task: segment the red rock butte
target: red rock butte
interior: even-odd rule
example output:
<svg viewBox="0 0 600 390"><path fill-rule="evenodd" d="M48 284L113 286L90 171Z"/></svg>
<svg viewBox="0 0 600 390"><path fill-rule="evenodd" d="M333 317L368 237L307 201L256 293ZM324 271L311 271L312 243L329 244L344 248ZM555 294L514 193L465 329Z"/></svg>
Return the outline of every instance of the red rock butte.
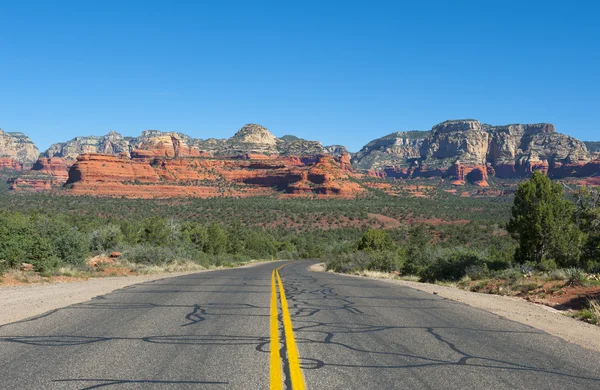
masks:
<svg viewBox="0 0 600 390"><path fill-rule="evenodd" d="M172 158L156 157L130 158L119 156L96 154L84 154L77 157L76 163L70 168L66 184L67 192L74 195L121 196L136 198L162 198L182 196L195 197L237 196L241 197L280 194L288 196L351 197L362 194L365 190L359 185L350 180L354 173L339 159L326 155L299 158L295 157L276 157L260 155L249 155L226 157L178 157Z"/></svg>

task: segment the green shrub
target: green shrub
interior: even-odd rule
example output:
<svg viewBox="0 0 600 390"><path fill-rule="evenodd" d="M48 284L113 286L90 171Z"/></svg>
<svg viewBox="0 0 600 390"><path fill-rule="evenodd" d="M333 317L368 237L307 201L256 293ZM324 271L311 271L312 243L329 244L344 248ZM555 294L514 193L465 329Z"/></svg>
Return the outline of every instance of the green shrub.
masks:
<svg viewBox="0 0 600 390"><path fill-rule="evenodd" d="M566 286L580 286L587 280L585 272L582 269L578 268L569 268L565 270L567 278Z"/></svg>
<svg viewBox="0 0 600 390"><path fill-rule="evenodd" d="M170 244L172 240L174 231L165 219L155 216L153 217L142 220L140 224L140 239L142 243L146 243L157 246L166 246Z"/></svg>
<svg viewBox="0 0 600 390"><path fill-rule="evenodd" d="M404 275L413 275L422 276L427 268L437 261L438 257L446 251L439 248L433 247L429 247L418 250L414 250L409 246L406 253L406 259L402 265L400 271Z"/></svg>
<svg viewBox="0 0 600 390"><path fill-rule="evenodd" d="M4 260L0 260L0 275L1 275L6 272L10 269L8 262L9 261Z"/></svg>
<svg viewBox="0 0 600 390"><path fill-rule="evenodd" d="M335 272L346 273L350 273L366 269L368 265L372 259L366 252L360 251L361 252L347 253L341 253L333 257L333 259L327 262L326 266L327 270L331 270Z"/></svg>
<svg viewBox="0 0 600 390"><path fill-rule="evenodd" d="M401 253L392 251L379 251L377 252L369 252L367 257L371 258L366 267L368 270L375 271L386 272L390 273L396 271L400 269L403 263L403 259Z"/></svg>
<svg viewBox="0 0 600 390"><path fill-rule="evenodd" d="M55 251L58 257L64 262L71 265L83 265L85 262L89 254L90 242L88 236L79 232L79 231L73 229L66 234L56 238L54 241Z"/></svg>
<svg viewBox="0 0 600 390"><path fill-rule="evenodd" d="M483 267L485 263L485 259L475 252L466 250L455 250L439 257L423 271L422 275L420 275L425 282L433 282L437 280L442 281L458 281L465 275L468 268L475 266Z"/></svg>
<svg viewBox="0 0 600 390"><path fill-rule="evenodd" d="M207 228L197 223L187 221L189 222L184 223L182 227L180 232L183 243L190 244L201 249L207 245L209 239L208 234Z"/></svg>
<svg viewBox="0 0 600 390"><path fill-rule="evenodd" d="M472 280L479 280L483 279L488 278L490 273L487 264L475 264L467 267L466 267L465 271L465 275L471 279Z"/></svg>
<svg viewBox="0 0 600 390"><path fill-rule="evenodd" d="M207 229L208 239L204 247L204 252L210 253L214 255L224 253L226 250L228 242L228 235L225 229L215 222L212 222Z"/></svg>
<svg viewBox="0 0 600 390"><path fill-rule="evenodd" d="M359 251L386 251L393 250L395 246L388 232L383 230L371 229L365 232L359 241L357 247Z"/></svg>
<svg viewBox="0 0 600 390"><path fill-rule="evenodd" d="M257 232L253 232L249 234L246 243L246 249L252 253L257 254L257 257L270 257L274 256L277 252L277 247L276 243L273 238L269 235L263 233Z"/></svg>
<svg viewBox="0 0 600 390"><path fill-rule="evenodd" d="M511 286L512 289L517 291L522 294L526 294L530 291L532 291L538 288L538 284L534 282L527 282L523 280L520 280Z"/></svg>
<svg viewBox="0 0 600 390"><path fill-rule="evenodd" d="M551 259L545 259L541 261L541 262L538 266L538 270L549 272L547 271L552 271L557 269L557 264L555 260Z"/></svg>
<svg viewBox="0 0 600 390"><path fill-rule="evenodd" d="M92 232L90 239L91 245L92 250L97 251L106 251L114 249L123 242L123 236L120 227L116 225L112 224L108 224Z"/></svg>
<svg viewBox="0 0 600 390"><path fill-rule="evenodd" d="M485 279L486 280L481 280L479 281L475 284L471 286L470 286L469 290L473 292L478 292L482 290L486 287L489 282L489 280Z"/></svg>
<svg viewBox="0 0 600 390"><path fill-rule="evenodd" d="M157 265L166 264L178 258L171 248L160 247L146 244L141 244L135 246L123 254L126 259L134 263Z"/></svg>
<svg viewBox="0 0 600 390"><path fill-rule="evenodd" d="M41 273L50 273L57 270L62 265L62 261L57 257L52 255L50 256L34 260L32 263L34 266L34 270Z"/></svg>
<svg viewBox="0 0 600 390"><path fill-rule="evenodd" d="M551 280L567 280L568 278L567 272L563 269L553 269L548 275L548 279Z"/></svg>
<svg viewBox="0 0 600 390"><path fill-rule="evenodd" d="M499 274L500 279L505 279L507 284L510 286L518 282L524 278L524 276L522 272L521 272L519 268L510 268L503 271Z"/></svg>

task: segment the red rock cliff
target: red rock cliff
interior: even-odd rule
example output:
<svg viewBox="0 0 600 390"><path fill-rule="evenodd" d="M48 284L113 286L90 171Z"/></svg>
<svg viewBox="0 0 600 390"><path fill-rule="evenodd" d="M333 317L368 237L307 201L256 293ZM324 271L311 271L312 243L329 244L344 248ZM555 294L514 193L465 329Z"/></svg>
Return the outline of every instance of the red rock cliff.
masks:
<svg viewBox="0 0 600 390"><path fill-rule="evenodd" d="M311 195L322 196L352 197L365 192L364 188L350 180L347 164L330 156L320 156L302 159L256 156L248 155L241 158L210 158L196 157L174 158L154 157L130 158L95 154L85 154L79 156L76 163L70 169L67 183L68 193L79 194L102 195L107 196L150 197L193 196L199 197L222 196L247 196L277 194L285 194L299 196Z"/></svg>

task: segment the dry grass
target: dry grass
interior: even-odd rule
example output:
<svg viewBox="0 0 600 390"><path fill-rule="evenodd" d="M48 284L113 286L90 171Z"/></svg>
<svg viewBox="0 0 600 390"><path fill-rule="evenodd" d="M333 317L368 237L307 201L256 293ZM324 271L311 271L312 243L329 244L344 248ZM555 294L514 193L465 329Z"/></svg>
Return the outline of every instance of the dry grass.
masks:
<svg viewBox="0 0 600 390"><path fill-rule="evenodd" d="M420 277L413 275L399 275L396 273L391 273L376 271L363 270L355 274L361 276L379 279L388 279L401 280L415 282L420 282Z"/></svg>
<svg viewBox="0 0 600 390"><path fill-rule="evenodd" d="M201 265L191 261L175 261L168 264L160 265L148 265L132 263L125 261L119 261L116 265L130 269L140 275L147 275L163 273L183 272L200 271L214 268L206 268Z"/></svg>
<svg viewBox="0 0 600 390"><path fill-rule="evenodd" d="M450 287L458 288L458 284L457 282L445 281L436 281L434 284L441 286Z"/></svg>
<svg viewBox="0 0 600 390"><path fill-rule="evenodd" d="M421 278L415 275L404 275L402 276L398 276L397 279L405 281L417 282L421 282Z"/></svg>
<svg viewBox="0 0 600 390"><path fill-rule="evenodd" d="M596 321L600 320L600 299L588 299L588 303L590 308L591 313L593 314L596 319Z"/></svg>
<svg viewBox="0 0 600 390"><path fill-rule="evenodd" d="M69 266L65 266L60 268L59 269L55 274L57 276L81 277L86 278L90 276L90 271L85 271Z"/></svg>
<svg viewBox="0 0 600 390"><path fill-rule="evenodd" d="M23 283L29 283L38 275L30 271L23 271L15 269L11 269L3 274L3 276L7 279L11 279L16 280Z"/></svg>
<svg viewBox="0 0 600 390"><path fill-rule="evenodd" d="M375 271L364 270L357 273L359 276L363 276L368 277L380 279L395 279L396 275L389 273L377 271Z"/></svg>

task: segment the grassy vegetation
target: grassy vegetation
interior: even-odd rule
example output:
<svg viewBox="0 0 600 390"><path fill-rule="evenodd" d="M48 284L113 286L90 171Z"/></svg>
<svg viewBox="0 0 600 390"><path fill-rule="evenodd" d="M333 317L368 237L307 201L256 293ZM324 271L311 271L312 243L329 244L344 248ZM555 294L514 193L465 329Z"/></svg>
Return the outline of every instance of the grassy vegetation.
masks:
<svg viewBox="0 0 600 390"><path fill-rule="evenodd" d="M0 191L0 272L19 268L22 262L33 264L37 272L54 272L64 266L83 267L89 257L116 251L123 252L123 262L160 266L177 262L192 262L204 267L229 264L260 258L328 258L353 252L361 236L371 228L382 228L385 224L373 218L372 213L400 220L400 227L388 231L393 244L397 246L405 242L415 221L435 218L450 222L468 218L474 222L467 224L429 226L425 228L436 244L445 247L460 245L480 247L490 239L510 241L500 226L508 220L509 206L506 202L483 199L460 198L441 191L432 191L429 198L389 196L380 191L372 191L367 197L347 200L329 200L302 198L286 199L271 197L237 199L233 198L147 200L104 198L39 194L12 194Z"/></svg>
<svg viewBox="0 0 600 390"><path fill-rule="evenodd" d="M238 220L249 226L263 226L275 224L282 220L293 221L298 225L309 227L317 220L324 226L339 225L356 226L358 221L368 223L368 213L381 214L401 220L408 217L437 218L450 221L461 219L468 215L468 219L484 223L503 221L508 221L509 203L503 200L472 198L461 198L439 191L433 194L432 198L392 197L375 191L366 198L344 200L340 199L320 200L305 198L285 199L273 197L261 197L240 199L225 197L206 199L193 198L157 200L100 198L89 196L50 196L43 194L18 195L12 194L0 195L0 207L14 210L27 211L39 209L49 211L128 219L158 216L183 220L208 222L215 221L220 223Z"/></svg>

